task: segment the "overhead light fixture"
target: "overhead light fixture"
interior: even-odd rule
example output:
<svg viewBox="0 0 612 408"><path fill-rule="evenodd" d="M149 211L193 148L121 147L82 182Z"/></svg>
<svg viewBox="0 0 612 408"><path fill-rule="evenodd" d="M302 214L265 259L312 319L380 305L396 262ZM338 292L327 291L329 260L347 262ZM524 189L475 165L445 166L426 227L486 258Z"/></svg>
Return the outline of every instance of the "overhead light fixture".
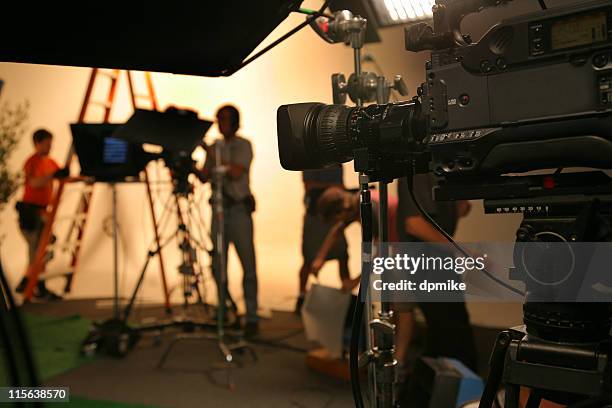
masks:
<svg viewBox="0 0 612 408"><path fill-rule="evenodd" d="M390 26L431 19L433 15L432 8L435 4L435 0L368 0L369 3L376 16L377 22L380 27Z"/></svg>

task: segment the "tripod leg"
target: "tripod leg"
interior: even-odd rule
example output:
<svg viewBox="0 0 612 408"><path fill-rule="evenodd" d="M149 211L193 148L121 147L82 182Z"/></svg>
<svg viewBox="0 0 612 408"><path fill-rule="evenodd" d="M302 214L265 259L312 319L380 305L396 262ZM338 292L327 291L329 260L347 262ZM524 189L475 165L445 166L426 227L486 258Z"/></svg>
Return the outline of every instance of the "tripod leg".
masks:
<svg viewBox="0 0 612 408"><path fill-rule="evenodd" d="M232 363L233 359L232 351L230 349L222 340L220 340L218 345L219 349L227 363Z"/></svg>
<svg viewBox="0 0 612 408"><path fill-rule="evenodd" d="M519 408L520 386L515 384L506 384L505 389L505 399L504 408Z"/></svg>
<svg viewBox="0 0 612 408"><path fill-rule="evenodd" d="M228 365L227 370L227 379L228 389L232 391L235 390L236 386L234 379L232 368L232 366L230 365Z"/></svg>
<svg viewBox="0 0 612 408"><path fill-rule="evenodd" d="M223 339L219 339L218 345L219 349L223 355L226 363L227 385L229 390L235 390L235 383L232 370L233 366L233 356L231 348L225 344Z"/></svg>
<svg viewBox="0 0 612 408"><path fill-rule="evenodd" d="M151 259L158 251L150 251L147 256L147 258L143 267L137 283L133 291L129 302L124 311L123 320L127 322L136 298L138 292L142 284L149 263Z"/></svg>
<svg viewBox="0 0 612 408"><path fill-rule="evenodd" d="M542 398L539 391L535 389L532 389L531 391L526 405L525 408L539 408Z"/></svg>
<svg viewBox="0 0 612 408"><path fill-rule="evenodd" d="M511 340L511 336L509 331L503 331L498 336L489 360L490 372L479 404L479 408L492 408L500 385L504 369L504 365L506 352Z"/></svg>
<svg viewBox="0 0 612 408"><path fill-rule="evenodd" d="M194 289L196 293L197 298L197 302L199 305L203 305L205 303L204 300L201 289L200 288L200 279L201 273L199 273L194 276L194 281L193 283Z"/></svg>
<svg viewBox="0 0 612 408"><path fill-rule="evenodd" d="M255 352L252 348L247 346L246 349L249 353L250 354L253 361L253 362L257 362L258 360L258 358Z"/></svg>
<svg viewBox="0 0 612 408"><path fill-rule="evenodd" d="M145 182L150 212L153 225L154 235L155 241L157 248L161 248L161 244L159 232L159 226L156 215L148 172L147 168L144 169ZM158 255L162 283L164 294L165 309L167 314L171 314L171 309L169 297L169 292L166 277L164 263L161 250L160 250ZM128 76L129 78L129 71Z"/></svg>
<svg viewBox="0 0 612 408"><path fill-rule="evenodd" d="M165 362L173 349L175 345L181 338L176 336L168 346L161 357L157 365L157 368L162 368L165 363Z"/></svg>

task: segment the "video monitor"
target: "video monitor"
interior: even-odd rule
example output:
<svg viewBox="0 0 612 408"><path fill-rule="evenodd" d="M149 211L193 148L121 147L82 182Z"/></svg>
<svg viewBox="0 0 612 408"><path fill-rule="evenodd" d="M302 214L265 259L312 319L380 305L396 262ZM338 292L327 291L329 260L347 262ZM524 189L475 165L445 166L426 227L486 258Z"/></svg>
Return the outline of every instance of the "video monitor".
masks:
<svg viewBox="0 0 612 408"><path fill-rule="evenodd" d="M122 124L86 124L80 123L71 125L75 151L78 157L81 168L81 175L93 177L98 181L126 181L130 179L138 178L139 174L144 168L149 159L140 144L111 136Z"/></svg>

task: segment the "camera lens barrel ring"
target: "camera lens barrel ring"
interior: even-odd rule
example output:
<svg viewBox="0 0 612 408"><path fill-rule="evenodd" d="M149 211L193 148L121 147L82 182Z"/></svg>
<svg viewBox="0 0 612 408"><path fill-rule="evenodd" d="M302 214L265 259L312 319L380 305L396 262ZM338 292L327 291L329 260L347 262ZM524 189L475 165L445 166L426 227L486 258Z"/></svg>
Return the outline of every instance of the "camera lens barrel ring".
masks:
<svg viewBox="0 0 612 408"><path fill-rule="evenodd" d="M345 162L352 159L352 144L350 138L348 124L348 120L353 108L342 105L324 105L318 113L313 136L316 139L322 159L327 162Z"/></svg>

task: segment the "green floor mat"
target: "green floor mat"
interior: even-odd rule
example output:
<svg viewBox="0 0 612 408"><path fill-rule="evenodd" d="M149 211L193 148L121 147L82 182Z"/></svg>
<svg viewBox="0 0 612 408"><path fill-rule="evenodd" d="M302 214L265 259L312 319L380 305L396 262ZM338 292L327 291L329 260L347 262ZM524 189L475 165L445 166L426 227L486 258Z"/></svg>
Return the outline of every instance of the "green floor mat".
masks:
<svg viewBox="0 0 612 408"><path fill-rule="evenodd" d="M81 342L85 339L92 323L88 320L77 315L66 317L52 317L28 314L22 314L24 322L32 349L34 358L40 381L44 381L52 377L91 361L94 358L81 356L80 351ZM3 351L0 355L0 385L8 385L7 367Z"/></svg>

